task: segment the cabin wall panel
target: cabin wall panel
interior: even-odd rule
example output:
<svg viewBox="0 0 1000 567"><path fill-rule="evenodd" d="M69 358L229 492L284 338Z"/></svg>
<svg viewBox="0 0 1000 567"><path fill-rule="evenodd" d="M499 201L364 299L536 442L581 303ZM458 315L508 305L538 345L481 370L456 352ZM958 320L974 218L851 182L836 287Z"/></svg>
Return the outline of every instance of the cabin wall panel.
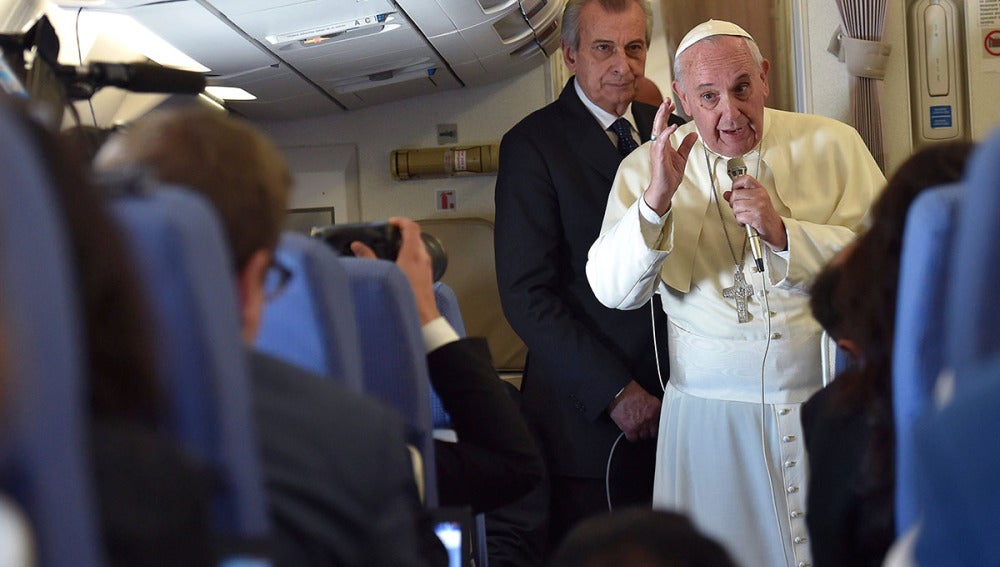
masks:
<svg viewBox="0 0 1000 567"><path fill-rule="evenodd" d="M275 121L257 123L283 148L348 144L356 146L360 210L348 217L337 211L338 222L353 222L384 219L395 214L418 218L478 217L493 220L493 193L496 175L459 176L431 179L396 180L391 177L389 162L392 149L437 147L437 123L457 123L459 145L498 143L504 133L526 115L551 101L546 66L541 66L522 75L484 86L453 90L307 120ZM437 211L437 190L450 189L456 191L457 209L449 211ZM297 164L291 163L294 175Z"/></svg>

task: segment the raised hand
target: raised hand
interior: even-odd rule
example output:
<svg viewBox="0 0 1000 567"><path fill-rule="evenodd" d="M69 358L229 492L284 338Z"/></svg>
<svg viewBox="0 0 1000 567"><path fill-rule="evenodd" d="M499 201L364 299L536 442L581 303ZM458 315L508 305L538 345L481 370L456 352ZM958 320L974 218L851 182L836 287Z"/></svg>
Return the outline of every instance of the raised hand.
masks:
<svg viewBox="0 0 1000 567"><path fill-rule="evenodd" d="M652 171L650 184L644 193L644 199L649 206L661 216L669 210L672 197L682 180L688 157L697 139L697 134L693 132L687 135L676 149L670 144L670 137L679 126L669 124L669 116L676 107L671 99L667 98L660 106L654 119L651 140L650 156Z"/></svg>

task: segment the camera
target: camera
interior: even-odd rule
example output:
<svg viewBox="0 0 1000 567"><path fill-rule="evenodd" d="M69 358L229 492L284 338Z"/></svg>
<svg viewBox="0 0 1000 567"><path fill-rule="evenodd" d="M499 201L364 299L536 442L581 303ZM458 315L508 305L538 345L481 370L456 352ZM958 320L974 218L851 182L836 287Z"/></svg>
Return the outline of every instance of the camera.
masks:
<svg viewBox="0 0 1000 567"><path fill-rule="evenodd" d="M332 225L323 227L313 227L309 236L323 240L341 255L348 256L354 255L350 248L350 244L355 241L360 241L372 249L378 258L393 261L397 259L401 244L401 235L398 227L386 221ZM443 246L439 239L428 233L420 232L421 239L432 261L433 282L439 281L447 269L447 257Z"/></svg>

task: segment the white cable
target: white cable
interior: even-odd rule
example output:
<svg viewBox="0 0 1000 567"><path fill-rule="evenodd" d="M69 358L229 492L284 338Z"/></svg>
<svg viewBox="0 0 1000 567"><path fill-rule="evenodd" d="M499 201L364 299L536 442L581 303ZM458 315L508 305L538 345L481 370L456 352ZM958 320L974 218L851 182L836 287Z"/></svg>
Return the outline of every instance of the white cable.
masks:
<svg viewBox="0 0 1000 567"><path fill-rule="evenodd" d="M766 340L764 353L762 358L760 371L761 401L761 445L763 461L768 478L772 505L782 551L787 566L788 558L781 520L775 496L774 484L770 468L770 463L766 441L766 416L765 383L766 361L771 341L771 319L766 284L767 274L761 271L761 294L764 320L766 327Z"/></svg>
<svg viewBox="0 0 1000 567"><path fill-rule="evenodd" d="M606 466L606 473L605 477L606 481L606 493L609 512L613 511L610 490L610 471L612 458L615 450L618 444L625 434L621 432L613 444L610 450Z"/></svg>
<svg viewBox="0 0 1000 567"><path fill-rule="evenodd" d="M656 309L655 304L651 298L649 302L651 309L651 323L655 362L659 382L661 386L661 390L665 393L665 382L662 375L660 364L660 358L658 348L658 342L656 332L656 322L655 324Z"/></svg>
<svg viewBox="0 0 1000 567"><path fill-rule="evenodd" d="M655 317L656 313L656 307L652 297L649 302L651 311L651 323L655 362L658 377L661 388L665 393L665 382L662 376L656 331ZM613 511L612 506L610 490L610 470L612 458L617 445L624 436L624 432L621 432L613 444L610 450L606 466L606 493L609 511Z"/></svg>

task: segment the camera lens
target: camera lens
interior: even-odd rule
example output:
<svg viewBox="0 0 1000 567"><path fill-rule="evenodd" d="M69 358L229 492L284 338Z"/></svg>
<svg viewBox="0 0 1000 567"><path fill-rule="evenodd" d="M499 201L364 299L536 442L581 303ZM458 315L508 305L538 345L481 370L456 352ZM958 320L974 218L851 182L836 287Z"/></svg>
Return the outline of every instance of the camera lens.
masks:
<svg viewBox="0 0 1000 567"><path fill-rule="evenodd" d="M400 243L400 234L398 228L385 222L375 222L340 225L332 225L324 227L314 227L310 233L312 237L322 239L342 255L351 256L350 244L355 241L360 241L368 245L379 258L393 261L397 259ZM446 271L448 262L444 247L440 240L429 233L421 232L421 239L431 259L433 281L438 282Z"/></svg>
<svg viewBox="0 0 1000 567"><path fill-rule="evenodd" d="M432 264L433 281L438 282L444 274L447 268L448 262L447 256L442 243L438 238L426 232L421 232L421 238L427 251L431 258Z"/></svg>

